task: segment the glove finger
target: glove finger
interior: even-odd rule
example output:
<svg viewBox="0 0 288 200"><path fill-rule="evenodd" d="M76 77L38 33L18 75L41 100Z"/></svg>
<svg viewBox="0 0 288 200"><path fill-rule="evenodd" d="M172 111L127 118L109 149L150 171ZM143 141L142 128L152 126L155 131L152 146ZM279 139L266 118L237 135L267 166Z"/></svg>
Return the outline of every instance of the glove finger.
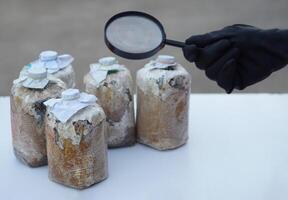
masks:
<svg viewBox="0 0 288 200"><path fill-rule="evenodd" d="M187 45L188 44L194 44L199 47L205 47L205 46L215 42L222 39L227 39L232 37L236 34L243 29L253 29L257 30L258 28L249 25L241 24L233 24L235 25L224 27L223 29L219 30L204 34L192 36L185 41Z"/></svg>
<svg viewBox="0 0 288 200"><path fill-rule="evenodd" d="M260 70L264 72L264 71L268 71L272 72L282 68L282 67L286 66L287 62L284 57L285 52L281 52L280 53L281 49L278 54L277 54L270 45L270 49L268 49L268 44L267 47L258 48L257 50L251 49L247 50L245 53L246 57L248 58L260 66L261 66Z"/></svg>
<svg viewBox="0 0 288 200"><path fill-rule="evenodd" d="M217 80L217 84L224 89L225 89L226 93L230 94L233 90L235 85L235 80L237 68L237 63L236 65L235 59L231 59L227 61L220 72L219 73Z"/></svg>
<svg viewBox="0 0 288 200"><path fill-rule="evenodd" d="M260 65L251 58L247 57L249 56L244 56L238 61L239 63L239 72L241 75L242 79L242 83L241 88L243 89L258 82L263 80L269 76L272 73L271 70L267 69L264 67Z"/></svg>
<svg viewBox="0 0 288 200"><path fill-rule="evenodd" d="M253 29L257 29L259 28L250 25L244 24L233 24L233 25L225 27L223 30L231 29L235 29L233 30L238 29L246 28Z"/></svg>
<svg viewBox="0 0 288 200"><path fill-rule="evenodd" d="M239 68L240 68L242 67L238 64L240 63L237 63L237 68L235 73L234 82L234 88L240 90L242 90L246 87L243 87L242 78L242 76L239 72Z"/></svg>
<svg viewBox="0 0 288 200"><path fill-rule="evenodd" d="M199 69L205 69L221 57L227 50L231 45L231 44L229 41L229 40L224 39L211 44L200 50L198 60L197 58L195 63L196 65Z"/></svg>
<svg viewBox="0 0 288 200"><path fill-rule="evenodd" d="M234 48L229 51L223 56L214 63L211 67L207 68L205 72L207 77L212 80L216 81L218 77L218 74L222 69L227 61L233 58L234 58L235 60L239 53L239 50L236 48Z"/></svg>
<svg viewBox="0 0 288 200"><path fill-rule="evenodd" d="M186 45L186 46L182 48L182 49L185 59L189 61L190 62L194 62L198 56L199 52L199 49L194 45Z"/></svg>
<svg viewBox="0 0 288 200"><path fill-rule="evenodd" d="M186 44L194 44L200 47L203 47L212 43L220 39L221 39L223 38L218 38L218 36L217 35L213 35L210 33L205 33L207 34L192 36L185 41Z"/></svg>
<svg viewBox="0 0 288 200"><path fill-rule="evenodd" d="M192 36L185 41L186 44L194 44L199 47L205 47L205 46L215 42L219 40L220 40L231 37L233 34L233 32L229 31L231 30L227 31L224 29L216 31L215 31L208 33L205 34Z"/></svg>

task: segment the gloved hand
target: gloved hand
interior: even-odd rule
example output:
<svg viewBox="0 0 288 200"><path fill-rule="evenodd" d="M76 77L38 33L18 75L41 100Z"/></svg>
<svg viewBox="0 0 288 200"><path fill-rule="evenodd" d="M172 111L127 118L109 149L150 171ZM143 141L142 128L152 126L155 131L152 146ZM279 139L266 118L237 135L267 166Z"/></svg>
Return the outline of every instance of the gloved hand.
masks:
<svg viewBox="0 0 288 200"><path fill-rule="evenodd" d="M272 30L263 30L252 26L238 24L223 28L222 30L216 31L202 35L193 36L186 40L186 47L183 48L183 52L186 59L191 62L195 62L196 66L200 69L205 70L207 77L213 80L228 93L232 92L234 88L241 90L266 78L273 72L282 68L288 63L288 30L270 29Z"/></svg>

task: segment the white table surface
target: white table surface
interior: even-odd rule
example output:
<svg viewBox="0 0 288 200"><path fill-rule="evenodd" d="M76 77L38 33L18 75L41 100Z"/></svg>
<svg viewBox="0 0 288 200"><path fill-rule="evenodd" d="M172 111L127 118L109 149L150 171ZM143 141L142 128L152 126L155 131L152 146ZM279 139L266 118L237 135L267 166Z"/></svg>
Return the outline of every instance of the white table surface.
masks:
<svg viewBox="0 0 288 200"><path fill-rule="evenodd" d="M110 200L114 199L121 200L163 200L204 200L208 199L215 200L288 200L288 95L268 95L264 94L236 95L213 94L201 95L191 95L189 140L188 144L176 150L164 152L160 152L138 144L132 147L113 150L109 150L109 179L85 190L80 191L62 186L48 180L47 175L47 167L30 168L18 162L12 153L9 108L9 97L0 98L0 122L1 126L0 153L0 199L7 200L13 199L46 200L66 199L75 200L95 199L100 200L105 199Z"/></svg>

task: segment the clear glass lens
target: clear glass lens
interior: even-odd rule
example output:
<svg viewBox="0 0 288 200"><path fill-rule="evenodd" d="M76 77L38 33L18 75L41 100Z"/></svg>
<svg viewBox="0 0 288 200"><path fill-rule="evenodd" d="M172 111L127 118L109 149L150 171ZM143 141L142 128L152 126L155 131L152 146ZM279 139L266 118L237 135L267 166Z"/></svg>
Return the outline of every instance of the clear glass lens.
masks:
<svg viewBox="0 0 288 200"><path fill-rule="evenodd" d="M126 16L118 18L110 23L106 30L106 37L111 44L118 49L128 53L145 53L150 51L154 49L160 45L163 39L163 35L160 27L154 22L144 17L138 16Z"/></svg>

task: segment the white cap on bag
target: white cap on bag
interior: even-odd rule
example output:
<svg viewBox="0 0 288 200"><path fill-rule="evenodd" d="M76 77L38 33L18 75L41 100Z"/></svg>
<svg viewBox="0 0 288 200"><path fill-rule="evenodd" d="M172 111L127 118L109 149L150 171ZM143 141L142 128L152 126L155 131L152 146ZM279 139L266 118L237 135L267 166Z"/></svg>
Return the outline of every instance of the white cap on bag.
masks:
<svg viewBox="0 0 288 200"><path fill-rule="evenodd" d="M90 94L84 93L80 93L78 89L68 89L62 92L62 98L60 99L55 99L53 98L48 100L44 102L45 105L49 107L51 113L52 112L53 113L55 117L63 123L65 123L79 111L84 108L91 105L95 105L97 98L96 96Z"/></svg>
<svg viewBox="0 0 288 200"><path fill-rule="evenodd" d="M63 91L61 95L63 96L61 96L64 101L69 100L67 101L72 100L74 100L80 98L80 91L77 89L68 89L64 91Z"/></svg>
<svg viewBox="0 0 288 200"><path fill-rule="evenodd" d="M176 61L175 57L168 55L159 55L156 60L158 62L165 64L174 64Z"/></svg>
<svg viewBox="0 0 288 200"><path fill-rule="evenodd" d="M47 61L56 60L58 56L58 53L54 51L44 51L40 53L39 57L41 61Z"/></svg>
<svg viewBox="0 0 288 200"><path fill-rule="evenodd" d="M47 78L47 70L44 68L36 67L32 67L28 69L28 77L32 79L43 79Z"/></svg>
<svg viewBox="0 0 288 200"><path fill-rule="evenodd" d="M98 60L98 62L102 65L106 66L110 66L114 64L117 64L117 61L115 57L104 57Z"/></svg>

